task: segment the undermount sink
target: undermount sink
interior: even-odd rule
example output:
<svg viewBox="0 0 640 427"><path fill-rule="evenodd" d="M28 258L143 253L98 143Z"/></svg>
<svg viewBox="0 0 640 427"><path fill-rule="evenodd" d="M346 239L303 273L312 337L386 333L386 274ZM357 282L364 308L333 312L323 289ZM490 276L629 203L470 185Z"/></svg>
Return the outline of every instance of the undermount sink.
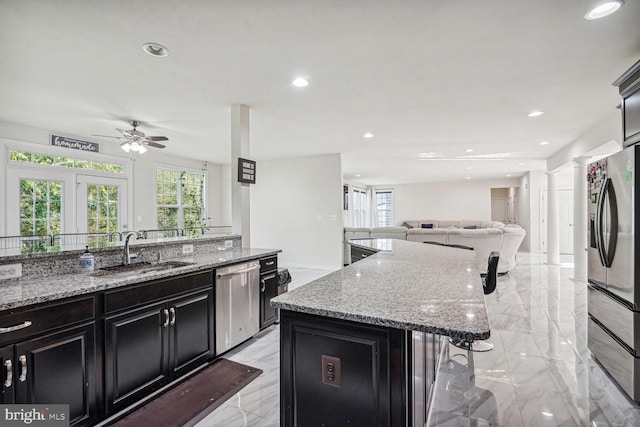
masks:
<svg viewBox="0 0 640 427"><path fill-rule="evenodd" d="M153 264L144 262L135 264L114 266L101 268L94 272L91 276L99 276L97 277L107 276L117 278L129 277L154 272L168 270L180 267L188 266L194 264L193 262L177 261L169 261L161 263Z"/></svg>

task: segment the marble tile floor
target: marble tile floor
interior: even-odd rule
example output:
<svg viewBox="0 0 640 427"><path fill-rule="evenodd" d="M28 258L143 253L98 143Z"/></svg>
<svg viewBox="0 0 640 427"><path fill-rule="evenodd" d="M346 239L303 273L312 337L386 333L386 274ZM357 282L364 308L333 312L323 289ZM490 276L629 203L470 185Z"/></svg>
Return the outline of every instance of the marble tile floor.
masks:
<svg viewBox="0 0 640 427"><path fill-rule="evenodd" d="M446 426L592 426L640 426L640 407L629 400L591 357L587 345L587 307L586 282L573 282L570 257L561 257L561 266L547 266L543 256L518 253L518 266L509 274L499 277L497 291L486 298L492 333L491 341L495 347L491 352L470 354L450 346L446 360L443 380L449 381L449 399L435 401L431 425ZM226 355L229 359L263 369L262 375L198 423L198 427L219 426L279 426L279 330L275 325ZM289 288L294 288L324 275L328 271L290 268L293 281ZM446 378L448 363L457 378ZM457 375L466 368L469 375Z"/></svg>

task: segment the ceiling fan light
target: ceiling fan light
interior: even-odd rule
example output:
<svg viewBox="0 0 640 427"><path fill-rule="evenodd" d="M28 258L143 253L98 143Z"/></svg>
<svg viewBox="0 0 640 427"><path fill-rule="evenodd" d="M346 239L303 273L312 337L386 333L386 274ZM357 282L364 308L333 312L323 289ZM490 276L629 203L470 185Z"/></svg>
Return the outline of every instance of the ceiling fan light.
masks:
<svg viewBox="0 0 640 427"><path fill-rule="evenodd" d="M139 144L138 148L138 152L141 154L145 153L147 151L146 147L142 144Z"/></svg>
<svg viewBox="0 0 640 427"><path fill-rule="evenodd" d="M132 145L128 142L121 144L121 148L126 152L128 153L132 149Z"/></svg>

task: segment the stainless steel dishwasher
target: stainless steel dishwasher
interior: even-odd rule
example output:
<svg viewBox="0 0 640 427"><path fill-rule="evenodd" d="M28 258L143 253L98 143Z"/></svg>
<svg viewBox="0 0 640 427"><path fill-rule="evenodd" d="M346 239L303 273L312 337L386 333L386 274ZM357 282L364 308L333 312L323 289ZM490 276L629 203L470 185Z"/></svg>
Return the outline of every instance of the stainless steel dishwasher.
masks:
<svg viewBox="0 0 640 427"><path fill-rule="evenodd" d="M253 261L218 269L216 277L216 354L223 353L256 334L259 330L259 302L260 298L259 281L259 261Z"/></svg>

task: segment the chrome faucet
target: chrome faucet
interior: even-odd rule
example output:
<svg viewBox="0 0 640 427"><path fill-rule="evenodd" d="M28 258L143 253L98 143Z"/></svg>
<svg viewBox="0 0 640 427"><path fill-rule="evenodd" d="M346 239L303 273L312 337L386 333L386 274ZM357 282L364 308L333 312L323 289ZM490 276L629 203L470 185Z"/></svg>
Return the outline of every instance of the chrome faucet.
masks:
<svg viewBox="0 0 640 427"><path fill-rule="evenodd" d="M131 264L131 260L132 258L136 258L137 256L136 254L132 254L130 253L129 244L129 240L132 236L136 236L136 239L139 235L136 231L131 231L126 233L125 238L124 250L123 259L123 265L129 265Z"/></svg>

